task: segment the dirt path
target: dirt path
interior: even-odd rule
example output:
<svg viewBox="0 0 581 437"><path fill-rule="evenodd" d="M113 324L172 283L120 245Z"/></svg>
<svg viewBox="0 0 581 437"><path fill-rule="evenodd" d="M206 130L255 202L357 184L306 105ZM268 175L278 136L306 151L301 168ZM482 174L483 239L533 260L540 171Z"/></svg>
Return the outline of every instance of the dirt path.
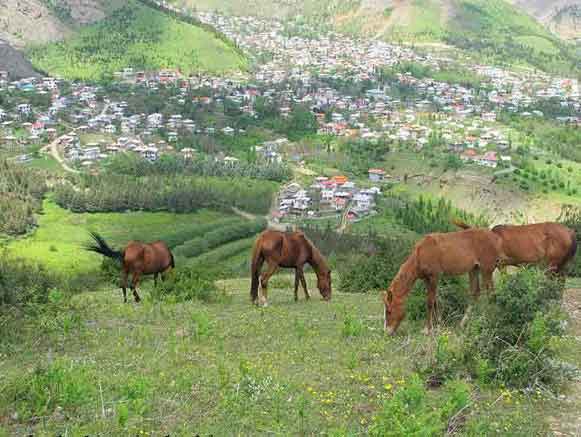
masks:
<svg viewBox="0 0 581 437"><path fill-rule="evenodd" d="M79 171L70 167L63 159L60 155L58 150L58 146L63 136L57 138L50 143L43 147L40 151L44 153L49 153L61 166L65 171L72 173L79 173Z"/></svg>
<svg viewBox="0 0 581 437"><path fill-rule="evenodd" d="M564 394L559 406L558 413L549 418L550 426L553 435L558 436L581 436L581 377L570 382L568 389ZM575 288L566 290L564 306L570 317L570 322L569 333L573 338L575 342L574 349L577 360L574 364L581 365L581 332L581 289Z"/></svg>

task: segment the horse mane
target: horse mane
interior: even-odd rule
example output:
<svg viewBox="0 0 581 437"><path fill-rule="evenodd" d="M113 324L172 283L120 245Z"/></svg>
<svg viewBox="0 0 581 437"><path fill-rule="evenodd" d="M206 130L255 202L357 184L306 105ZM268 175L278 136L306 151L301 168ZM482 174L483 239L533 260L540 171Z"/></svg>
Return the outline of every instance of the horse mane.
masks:
<svg viewBox="0 0 581 437"><path fill-rule="evenodd" d="M311 251L312 260L315 265L314 267L319 271L324 272L329 272L330 269L325 258L320 251L308 237L304 233L299 231L299 232L295 233L300 236L305 240L309 247Z"/></svg>
<svg viewBox="0 0 581 437"><path fill-rule="evenodd" d="M418 247L416 247L400 267L389 288L393 297L401 297L406 295L410 292L413 285L418 278ZM394 286L398 286L396 290L393 290Z"/></svg>

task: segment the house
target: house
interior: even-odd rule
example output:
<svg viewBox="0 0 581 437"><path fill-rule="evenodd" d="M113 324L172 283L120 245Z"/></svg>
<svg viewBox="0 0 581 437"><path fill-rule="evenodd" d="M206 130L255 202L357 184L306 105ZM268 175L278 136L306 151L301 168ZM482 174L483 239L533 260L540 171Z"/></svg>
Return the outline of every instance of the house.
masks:
<svg viewBox="0 0 581 437"><path fill-rule="evenodd" d="M180 152L182 157L187 160L192 159L193 159L195 152L195 150L191 148L182 148Z"/></svg>
<svg viewBox="0 0 581 437"><path fill-rule="evenodd" d="M498 159L497 152L493 151L488 151L477 161L482 165L493 168L496 168L498 164Z"/></svg>
<svg viewBox="0 0 581 437"><path fill-rule="evenodd" d="M19 114L24 115L28 115L32 112L32 108L30 104L20 104L17 106L17 110Z"/></svg>
<svg viewBox="0 0 581 437"><path fill-rule="evenodd" d="M369 180L376 182L380 182L384 180L385 176L385 171L381 169L373 168L368 170Z"/></svg>

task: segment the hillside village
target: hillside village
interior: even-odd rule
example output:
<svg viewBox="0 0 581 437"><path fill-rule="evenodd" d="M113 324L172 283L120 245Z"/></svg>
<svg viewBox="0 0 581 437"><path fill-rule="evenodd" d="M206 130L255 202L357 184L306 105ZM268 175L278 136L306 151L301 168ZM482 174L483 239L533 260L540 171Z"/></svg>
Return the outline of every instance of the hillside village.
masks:
<svg viewBox="0 0 581 437"><path fill-rule="evenodd" d="M414 77L411 72L398 72L387 82L382 76L385 68L411 63L429 68L432 73L444 70L457 61L432 55L421 55L408 48L373 40L355 39L333 33L313 39L287 35L283 23L251 17L230 17L202 12L198 18L220 30L246 52L270 61L258 65L254 72L222 77L201 74L187 77L174 70L147 72L127 68L115 74L114 83L121 85L128 98L134 93L163 98L169 95L174 112L158 112L146 106L138 113L116 91L113 97L103 86L70 82L50 77L11 81L6 72L0 72L0 93L11 96L11 106L0 107L1 148L15 155L14 160L25 163L32 159L31 150L52 148L58 159L77 169L98 172L100 163L119 153L134 153L154 163L166 154L190 161L203 154L234 167L242 157L199 150L192 145L195 138L236 137L245 134L245 129L228 123L229 117L201 117L196 121L188 116L186 108L207 114L226 113L226 108L234 107L241 117L257 118L257 104L265 102L283 118L289 117L296 105L305 106L316 116L319 136L369 143L389 142L392 148L407 147L419 153L428 145L439 147L439 153L457 155L462 161L485 167L513 169L512 161L518 147L505 127L497 122L498 113L505 111L531 118L547 116L533 107L542 101L555 101L571 115L555 117L559 123L581 126L581 105L579 82L575 79L552 77L540 72L517 73L496 67L466 63L459 65L483 80L479 87L464 86L427 77ZM312 186L319 194L307 196L304 188L297 188L292 195L282 194L278 215L294 214L299 216L319 214L321 204L337 212L354 201L353 215L365 214L372 209L373 199L381 190L375 187L373 192L337 182L317 174ZM301 166L305 157L292 148L288 138L273 135L269 140L252 145L260 162ZM369 168L369 176L375 183L389 178L388 168ZM353 96L345 84L364 84L363 92ZM322 197L313 210L313 197ZM47 108L42 108L36 101L43 101Z"/></svg>

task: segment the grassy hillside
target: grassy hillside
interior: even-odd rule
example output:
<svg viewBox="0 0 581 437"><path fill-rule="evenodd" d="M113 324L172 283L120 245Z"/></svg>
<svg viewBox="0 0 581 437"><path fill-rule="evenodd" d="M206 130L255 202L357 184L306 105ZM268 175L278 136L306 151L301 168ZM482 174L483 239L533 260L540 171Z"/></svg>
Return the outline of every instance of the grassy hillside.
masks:
<svg viewBox="0 0 581 437"><path fill-rule="evenodd" d="M41 317L42 336L34 324L3 338L10 353L3 356L0 402L0 411L5 418L0 435L18 435L32 432L36 435L167 435L315 435L324 430L333 436L376 435L412 435L395 431L387 433L394 421L418 420L417 435L443 435L452 412L451 389L468 383L471 401L458 420L449 422L456 435L544 435L549 431L546 416L552 413L559 418L565 410L575 416L573 404L541 399L540 391L522 395L516 390L479 386L477 382L452 381L425 390L417 386L415 372L431 364L443 353L442 366L451 366L448 355L458 342L459 334L444 327L437 338L421 335L421 322L406 321L401 335L391 338L384 335L381 326L382 304L377 294L336 294L330 303L322 302L315 291L311 302L292 303L291 277L277 276L270 294L272 305L264 311L251 307L248 300L249 280L230 280L218 284L225 294L220 302L209 304L196 301L177 303L152 301L147 290L140 305L122 303L118 292L111 287L74 296L64 312ZM403 395L412 396L414 408L392 406ZM370 429L383 421L384 431L371 434ZM577 363L578 347L570 352ZM306 278L314 288L314 277Z"/></svg>
<svg viewBox="0 0 581 437"><path fill-rule="evenodd" d="M186 74L200 71L219 72L238 70L246 66L246 61L234 48L211 33L198 27L174 19L160 12L131 1L127 5L114 11L110 16L97 23L83 28L74 36L61 42L35 47L29 50L29 54L35 66L45 71L71 79L81 79L96 80L106 78L125 67L147 70L166 68L177 69Z"/></svg>
<svg viewBox="0 0 581 437"><path fill-rule="evenodd" d="M89 240L88 231L96 231L102 233L116 248L132 239L151 241L162 238L175 246L197 236L194 227L201 228L205 233L223 225L244 222L241 218L207 210L189 214L177 214L161 212L153 213L144 212L76 214L68 212L49 201L45 201L42 214L38 218L38 228L31 236L11 241L8 245L9 253L14 256L41 263L51 271L58 273L75 274L95 270L100 266L102 258L88 252L81 250L81 246ZM168 237L181 233L174 239Z"/></svg>

